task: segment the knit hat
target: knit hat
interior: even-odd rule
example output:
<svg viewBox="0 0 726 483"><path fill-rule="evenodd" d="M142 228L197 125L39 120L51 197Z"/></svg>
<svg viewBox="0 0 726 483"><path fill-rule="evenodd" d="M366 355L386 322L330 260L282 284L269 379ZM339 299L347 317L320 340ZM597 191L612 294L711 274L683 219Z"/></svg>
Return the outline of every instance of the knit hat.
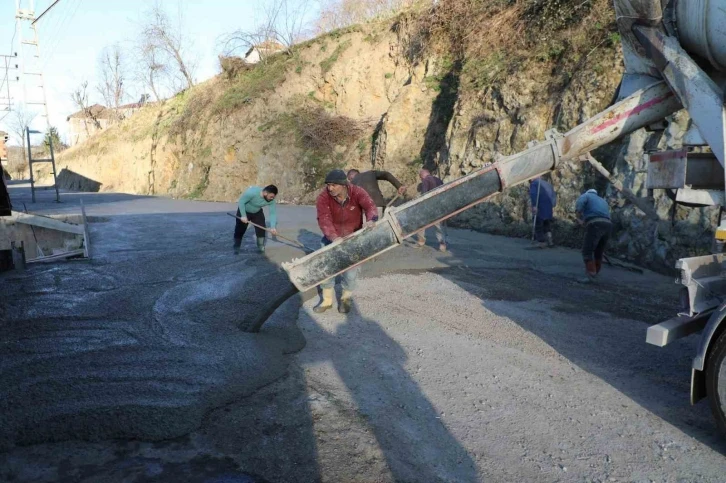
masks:
<svg viewBox="0 0 726 483"><path fill-rule="evenodd" d="M328 173L325 179L326 184L330 183L332 184L347 185L348 183L346 174L343 170L339 169L334 169Z"/></svg>

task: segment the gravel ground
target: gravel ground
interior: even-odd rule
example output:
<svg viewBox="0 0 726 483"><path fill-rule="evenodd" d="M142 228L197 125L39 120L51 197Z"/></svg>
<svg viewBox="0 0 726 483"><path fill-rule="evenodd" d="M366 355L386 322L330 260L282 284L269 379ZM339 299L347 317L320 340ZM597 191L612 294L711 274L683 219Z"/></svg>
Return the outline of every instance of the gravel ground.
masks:
<svg viewBox="0 0 726 483"><path fill-rule="evenodd" d="M559 299L538 298L537 291L524 294L529 300L515 302L478 297L470 283L465 290L456 274L389 275L364 281L354 314L346 318L336 313L312 314L313 301L304 306L299 323L309 343L298 358L312 387L325 387L329 396L361 414L371 427L391 473L381 473L381 481L724 481L724 447L705 404L692 408L687 402L689 356L695 349L695 340L685 340L664 350L644 345L645 323L585 309L580 314L562 309L563 302L577 303L579 290L570 291L566 280ZM518 275L496 273L478 286L484 289ZM589 289L602 294L607 286Z"/></svg>

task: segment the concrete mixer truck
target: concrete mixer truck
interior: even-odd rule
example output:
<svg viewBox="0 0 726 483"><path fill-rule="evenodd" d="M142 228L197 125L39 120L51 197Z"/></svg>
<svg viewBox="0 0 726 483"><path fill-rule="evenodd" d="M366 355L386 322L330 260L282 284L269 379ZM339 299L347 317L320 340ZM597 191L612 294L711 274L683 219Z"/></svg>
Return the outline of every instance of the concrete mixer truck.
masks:
<svg viewBox="0 0 726 483"><path fill-rule="evenodd" d="M672 319L648 328L646 342L662 346L687 335L700 332L700 342L692 364L691 403L707 397L720 428L726 432L726 275L722 251L726 237L726 205L724 169L726 158L726 108L723 103L726 84L726 0L615 0L614 4L624 57L625 71L619 89L618 102L565 134L550 129L542 141L533 143L525 150L442 186L400 206L387 210L384 217L374 225L341 239L311 254L282 265L292 283L302 292L351 268L396 247L419 231L468 209L511 187L556 169L562 161L585 159L590 151L641 128L664 129L663 119L681 109L687 109L692 122L685 136L683 149L649 154L647 189L670 189L676 202L689 206L720 206L719 221L716 227L713 255L679 259L676 265L680 275L682 310Z"/></svg>

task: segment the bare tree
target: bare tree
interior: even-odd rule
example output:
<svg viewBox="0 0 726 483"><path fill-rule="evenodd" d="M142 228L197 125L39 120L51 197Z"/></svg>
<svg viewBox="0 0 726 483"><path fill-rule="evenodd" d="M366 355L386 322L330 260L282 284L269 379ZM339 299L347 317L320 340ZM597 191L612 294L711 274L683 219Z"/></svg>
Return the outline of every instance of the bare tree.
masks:
<svg viewBox="0 0 726 483"><path fill-rule="evenodd" d="M116 44L110 47L106 47L102 52L99 61L99 74L100 79L97 89L103 98L106 106L113 109L113 118L118 121L123 117L119 109L123 102L126 95L124 82L126 77L124 61L120 45Z"/></svg>
<svg viewBox="0 0 726 483"><path fill-rule="evenodd" d="M179 21L175 23L171 22L168 16L161 6L157 2L144 17L149 20L142 25L142 44L154 49L153 52L156 60L160 65L164 63L155 54L162 54L170 60L166 65L172 64L176 66L186 88L193 87L194 83L193 75L194 71L194 66L188 54L187 40L181 25L181 14Z"/></svg>
<svg viewBox="0 0 726 483"><path fill-rule="evenodd" d="M278 1L274 0L262 9L262 14L254 27L249 30L237 30L224 36L222 40L224 53L228 56L233 55L241 50L242 54L252 48L264 45L269 42L276 42L276 30L275 26L280 12ZM259 49L260 61L264 62L266 60L268 49Z"/></svg>
<svg viewBox="0 0 726 483"><path fill-rule="evenodd" d="M143 86L150 89L157 101L161 101L160 91L162 82L168 71L168 67L164 61L163 56L158 47L152 43L148 42L146 38L142 36L136 48L137 52L137 75L138 79Z"/></svg>
<svg viewBox="0 0 726 483"><path fill-rule="evenodd" d="M303 39L309 30L307 15L310 5L310 0L270 0L263 5L258 14L258 18L253 28L248 30L238 30L226 35L222 39L224 55L231 55L241 50L246 51L253 47L257 47L262 62L266 57L278 50L273 47L278 44L290 51L294 45Z"/></svg>
<svg viewBox="0 0 726 483"><path fill-rule="evenodd" d="M90 120L97 129L102 129L101 124L97 117L97 113L93 112L92 106L89 105L89 99L87 91L88 82L84 81L79 87L75 89L71 95L71 98L77 108L84 113L84 125L87 135L90 136L88 124Z"/></svg>
<svg viewBox="0 0 726 483"><path fill-rule="evenodd" d="M27 159L27 136L26 132L37 115L37 113L27 110L27 108L23 106L18 106L13 111L9 125L11 132L21 148L23 166Z"/></svg>
<svg viewBox="0 0 726 483"><path fill-rule="evenodd" d="M9 159L8 168L8 172L12 173L12 174L16 180L22 179L24 178L29 165L27 159L23 158L20 159L16 158L11 161ZM23 148L22 152L25 152L25 148ZM20 150L17 151L20 152Z"/></svg>
<svg viewBox="0 0 726 483"><path fill-rule="evenodd" d="M297 43L304 39L308 30L308 22L307 15L309 10L310 4L309 0L275 0L274 3L279 3L279 14L275 25L276 39L289 50Z"/></svg>

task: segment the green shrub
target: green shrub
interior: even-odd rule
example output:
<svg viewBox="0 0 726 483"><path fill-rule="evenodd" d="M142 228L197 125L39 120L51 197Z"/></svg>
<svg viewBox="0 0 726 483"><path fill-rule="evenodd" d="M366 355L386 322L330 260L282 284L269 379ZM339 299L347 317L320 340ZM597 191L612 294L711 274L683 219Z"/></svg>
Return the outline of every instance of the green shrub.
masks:
<svg viewBox="0 0 726 483"><path fill-rule="evenodd" d="M252 69L241 74L237 78L224 92L218 99L215 106L215 113L223 113L236 110L256 99L266 92L274 89L283 82L290 63L296 61L283 54L277 54L259 63Z"/></svg>
<svg viewBox="0 0 726 483"><path fill-rule="evenodd" d="M476 88L479 89L489 86L503 77L506 73L511 61L505 53L500 50L494 52L483 58L470 58L464 63L463 70L464 79Z"/></svg>
<svg viewBox="0 0 726 483"><path fill-rule="evenodd" d="M352 45L352 43L350 40L346 40L338 45L332 54L327 58L323 60L320 64L321 69L323 74L327 73L337 61L340 55Z"/></svg>
<svg viewBox="0 0 726 483"><path fill-rule="evenodd" d="M206 165L201 166L202 172L202 177L197 185L191 193L189 193L188 198L192 199L196 199L201 198L204 194L208 186L209 182L209 173L212 166Z"/></svg>

